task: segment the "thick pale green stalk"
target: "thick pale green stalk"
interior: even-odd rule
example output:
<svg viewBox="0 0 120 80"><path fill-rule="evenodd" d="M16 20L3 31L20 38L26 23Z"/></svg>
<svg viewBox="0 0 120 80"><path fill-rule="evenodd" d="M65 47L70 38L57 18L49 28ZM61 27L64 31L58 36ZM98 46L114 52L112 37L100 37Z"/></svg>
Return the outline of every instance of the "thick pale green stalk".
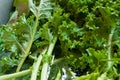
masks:
<svg viewBox="0 0 120 80"><path fill-rule="evenodd" d="M46 53L47 49L46 47L41 54L40 54L36 63L34 63L32 72L31 77L31 79L29 80L37 80L37 72L39 71L39 67L41 63L42 57L42 55Z"/></svg>
<svg viewBox="0 0 120 80"><path fill-rule="evenodd" d="M30 51L34 38L37 28L39 19L39 16L37 16L36 19L35 24L31 38L29 42L29 44L25 54L24 55L24 56L21 61L17 68L16 72L19 72L22 66L28 55Z"/></svg>
<svg viewBox="0 0 120 80"><path fill-rule="evenodd" d="M112 48L112 40L115 28L112 28L110 35L109 33L108 46L108 68L109 70L112 65L112 60L111 62L112 56L111 50Z"/></svg>
<svg viewBox="0 0 120 80"><path fill-rule="evenodd" d="M43 66L41 73L41 79L39 80L47 80L48 72L48 65L49 67L48 63L44 63Z"/></svg>
<svg viewBox="0 0 120 80"><path fill-rule="evenodd" d="M49 63L45 62L43 65L43 66L41 74L41 79L39 80L47 80L48 72ZM57 40L57 37L55 37L53 41L53 42L50 43L47 53L49 55L51 55L54 48L55 44Z"/></svg>
<svg viewBox="0 0 120 80"><path fill-rule="evenodd" d="M0 76L0 80L4 80L8 79L13 78L24 76L31 73L32 71L33 70L29 69L27 70L26 70L19 72L11 74Z"/></svg>
<svg viewBox="0 0 120 80"><path fill-rule="evenodd" d="M60 69L57 75L55 80L60 80L61 76Z"/></svg>

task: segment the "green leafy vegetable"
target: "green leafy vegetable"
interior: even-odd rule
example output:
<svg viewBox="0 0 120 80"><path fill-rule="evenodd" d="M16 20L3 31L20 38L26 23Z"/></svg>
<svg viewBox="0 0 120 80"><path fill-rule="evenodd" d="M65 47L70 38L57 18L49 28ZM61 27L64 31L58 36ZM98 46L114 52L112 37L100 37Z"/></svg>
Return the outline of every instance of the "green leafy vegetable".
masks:
<svg viewBox="0 0 120 80"><path fill-rule="evenodd" d="M15 0L14 5L16 8L13 14L17 14L16 10L18 11L18 18L15 22L9 23L0 27L0 76L0 80L4 79L25 80L102 80L111 79L116 80L120 79L119 77L120 69L119 70L120 62L120 32L120 0L62 0L24 0L26 1L20 0Z"/></svg>

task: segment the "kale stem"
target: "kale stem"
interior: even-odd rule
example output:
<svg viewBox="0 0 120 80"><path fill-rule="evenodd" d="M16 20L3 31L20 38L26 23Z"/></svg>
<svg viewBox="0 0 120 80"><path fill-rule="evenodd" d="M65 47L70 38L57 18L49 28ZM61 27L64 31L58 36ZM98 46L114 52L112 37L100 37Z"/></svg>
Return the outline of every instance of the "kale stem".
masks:
<svg viewBox="0 0 120 80"><path fill-rule="evenodd" d="M60 63L59 62L64 60L64 58L58 58L60 59L55 59L53 63L54 64Z"/></svg>
<svg viewBox="0 0 120 80"><path fill-rule="evenodd" d="M4 80L12 78L24 76L30 73L31 73L31 71L33 70L29 69L27 70L26 70L19 72L11 74L0 76L0 80Z"/></svg>
<svg viewBox="0 0 120 80"><path fill-rule="evenodd" d="M37 15L36 18L35 24L31 38L29 42L29 44L25 54L24 55L20 63L17 68L16 72L19 72L22 66L28 55L30 51L32 44L33 43L35 34L37 30L37 28L39 21L39 17Z"/></svg>
<svg viewBox="0 0 120 80"><path fill-rule="evenodd" d="M47 73L49 65L49 64L50 63L46 62L44 63L43 64L43 65L41 73L41 79L39 80L47 80L47 79L48 73L47 75L48 71ZM57 37L56 37L52 40L54 41L50 43L47 53L49 55L51 55L55 45L57 40Z"/></svg>
<svg viewBox="0 0 120 80"><path fill-rule="evenodd" d="M58 72L55 80L60 80L61 76L60 69Z"/></svg>
<svg viewBox="0 0 120 80"><path fill-rule="evenodd" d="M110 69L112 65L112 60L111 62L112 56L111 50L112 48L112 40L115 28L112 28L110 35L109 33L108 46L108 69Z"/></svg>
<svg viewBox="0 0 120 80"><path fill-rule="evenodd" d="M39 56L37 62L34 63L32 72L31 77L31 79L29 80L38 80L36 79L37 77L37 72L39 71L39 67L41 63L42 59L42 55L46 53L47 49L46 47L41 54Z"/></svg>
<svg viewBox="0 0 120 80"><path fill-rule="evenodd" d="M16 40L16 42L20 48L23 53L25 54L26 53L25 50L21 44Z"/></svg>

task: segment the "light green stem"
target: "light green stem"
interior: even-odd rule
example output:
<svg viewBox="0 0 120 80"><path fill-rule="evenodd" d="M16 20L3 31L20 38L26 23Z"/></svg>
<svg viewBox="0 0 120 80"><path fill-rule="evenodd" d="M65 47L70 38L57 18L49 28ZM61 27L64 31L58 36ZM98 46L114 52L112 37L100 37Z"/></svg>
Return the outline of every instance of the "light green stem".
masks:
<svg viewBox="0 0 120 80"><path fill-rule="evenodd" d="M19 72L22 66L28 55L30 51L34 38L37 28L39 19L38 15L36 18L35 24L31 38L29 42L29 44L25 54L24 55L24 56L21 61L17 68L16 72Z"/></svg>
<svg viewBox="0 0 120 80"><path fill-rule="evenodd" d="M47 80L48 73L47 70L48 72L49 63L45 62L43 65L43 67L41 73L41 79L39 80ZM51 55L54 48L55 44L57 40L57 37L55 37L53 41L53 42L50 43L47 53L49 55Z"/></svg>
<svg viewBox="0 0 120 80"><path fill-rule="evenodd" d="M42 57L42 55L46 53L47 49L46 47L41 54L40 54L36 63L34 63L32 72L31 77L31 79L29 80L37 80L37 72L39 71L39 67L41 63Z"/></svg>
<svg viewBox="0 0 120 80"><path fill-rule="evenodd" d="M25 54L26 53L25 50L21 44L16 40L16 42L20 48L23 53Z"/></svg>
<svg viewBox="0 0 120 80"><path fill-rule="evenodd" d="M0 76L0 80L4 80L12 78L24 76L31 73L31 71L33 70L30 69L26 70L19 72L11 74Z"/></svg>
<svg viewBox="0 0 120 80"><path fill-rule="evenodd" d="M115 28L112 28L110 35L109 33L108 46L108 69L110 69L112 65L112 60L111 62L112 56L111 50L112 48L112 40Z"/></svg>
<svg viewBox="0 0 120 80"><path fill-rule="evenodd" d="M49 64L48 63L44 63L43 66L41 73L41 79L39 80L47 80L48 73L47 75L47 73Z"/></svg>
<svg viewBox="0 0 120 80"><path fill-rule="evenodd" d="M57 75L55 80L60 80L61 76L60 69Z"/></svg>
<svg viewBox="0 0 120 80"><path fill-rule="evenodd" d="M54 64L58 63L59 62L64 60L64 58L58 58L60 59L55 59L53 63Z"/></svg>

